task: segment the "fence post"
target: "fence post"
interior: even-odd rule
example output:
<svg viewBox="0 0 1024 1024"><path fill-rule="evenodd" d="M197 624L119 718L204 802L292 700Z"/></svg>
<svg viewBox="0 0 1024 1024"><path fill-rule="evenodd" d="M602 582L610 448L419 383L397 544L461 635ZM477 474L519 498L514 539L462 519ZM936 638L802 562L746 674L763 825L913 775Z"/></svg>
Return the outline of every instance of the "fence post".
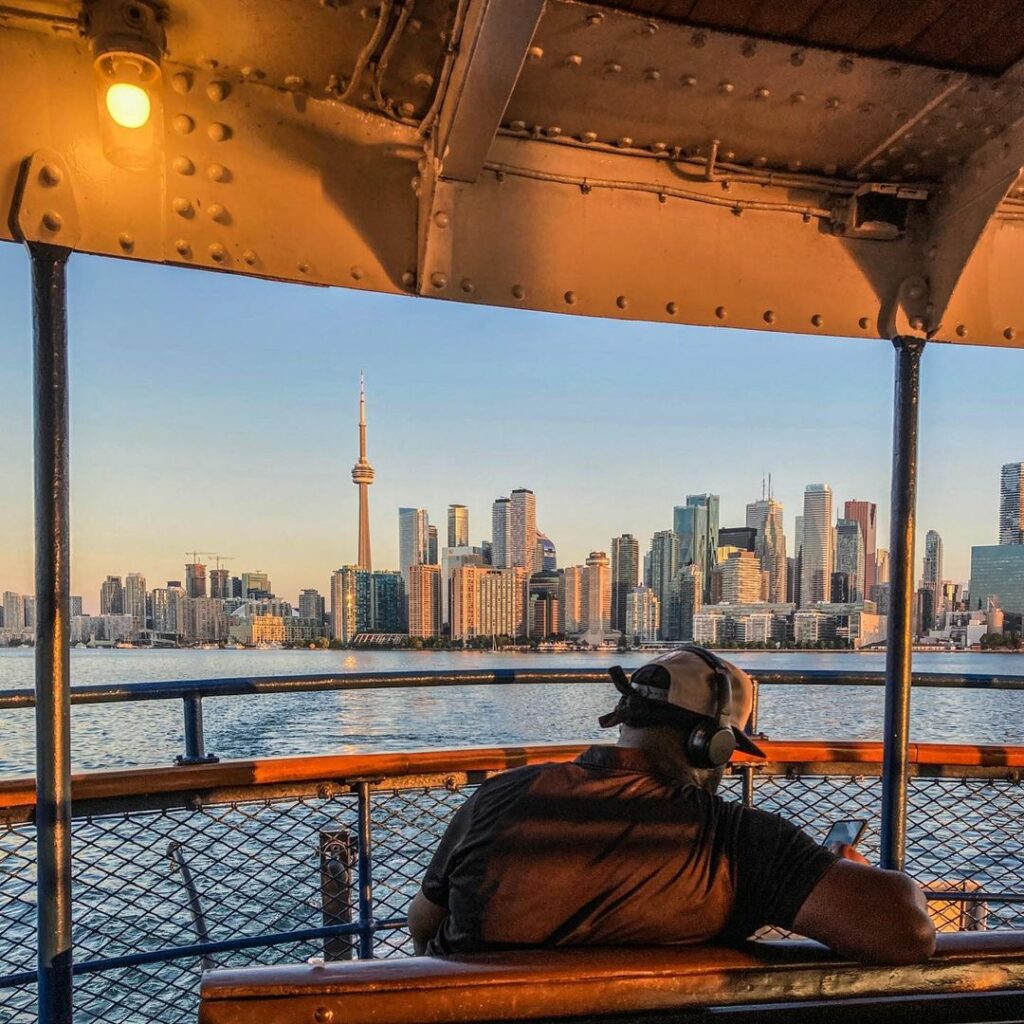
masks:
<svg viewBox="0 0 1024 1024"><path fill-rule="evenodd" d="M754 801L754 768L750 763L742 765L740 772L742 779L742 803L747 806L752 806ZM749 735L757 735L759 703L759 685L756 679L752 679L752 702L749 716L743 730Z"/></svg>
<svg viewBox="0 0 1024 1024"><path fill-rule="evenodd" d="M352 875L354 840L348 828L321 830L319 838L321 898L322 904L322 920L325 927L352 923ZM330 961L353 959L354 945L351 935L333 935L324 938L324 959Z"/></svg>
<svg viewBox="0 0 1024 1024"><path fill-rule="evenodd" d="M358 868L359 898L359 955L361 959L373 959L374 931L372 882L371 827L371 798L369 782L359 782L357 786L359 819Z"/></svg>
<svg viewBox="0 0 1024 1024"><path fill-rule="evenodd" d="M219 760L214 754L206 752L203 720L202 695L198 693L191 693L183 696L185 754L175 758L178 765L189 765L215 763Z"/></svg>

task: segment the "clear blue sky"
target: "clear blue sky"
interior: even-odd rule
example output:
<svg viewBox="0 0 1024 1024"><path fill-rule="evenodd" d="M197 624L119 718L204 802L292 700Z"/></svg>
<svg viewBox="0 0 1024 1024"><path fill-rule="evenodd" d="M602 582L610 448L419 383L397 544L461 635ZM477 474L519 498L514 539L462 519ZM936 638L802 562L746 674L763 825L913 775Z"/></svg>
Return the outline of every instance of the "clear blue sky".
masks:
<svg viewBox="0 0 1024 1024"><path fill-rule="evenodd" d="M331 569L356 558L356 492L349 475L357 453L358 370L366 370L369 409L369 455L378 477L370 492L375 566L396 565L398 505L424 506L443 533L448 502L469 504L472 542L489 535L490 501L520 485L536 490L539 526L556 542L561 565L577 562L621 532L634 532L645 546L689 492L719 492L723 525L743 524L745 502L760 496L762 475L771 470L789 541L807 482L831 483L837 508L849 497L876 500L880 506L880 546L887 546L893 352L889 343L603 321L287 285L76 256L69 268L71 313L73 589L94 609L104 575L143 571L151 587L182 576L185 550L196 548L234 556L230 570L267 569L278 594L293 601L302 586L326 591ZM967 580L970 544L995 543L999 465L1024 458L1024 404L1018 400L1024 353L934 345L924 353L919 532L937 528L945 540L945 577ZM32 590L31 337L28 259L17 245L0 245L0 537L0 590Z"/></svg>

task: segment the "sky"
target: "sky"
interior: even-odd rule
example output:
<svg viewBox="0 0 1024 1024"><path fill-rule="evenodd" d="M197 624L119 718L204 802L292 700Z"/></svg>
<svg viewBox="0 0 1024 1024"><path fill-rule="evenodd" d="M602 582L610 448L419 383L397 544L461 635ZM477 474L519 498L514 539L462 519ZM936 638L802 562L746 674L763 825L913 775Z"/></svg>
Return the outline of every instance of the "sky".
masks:
<svg viewBox="0 0 1024 1024"><path fill-rule="evenodd" d="M284 284L76 255L69 264L72 506L72 591L97 611L99 586L106 574L144 573L151 588L182 577L186 550L220 552L232 573L265 569L278 595L293 602L305 586L327 593L330 572L357 557L357 492L349 477L356 456L359 370L367 381L369 458L378 475L370 491L374 567L397 568L397 508L423 506L445 540L447 504L468 504L472 544L489 537L491 501L523 485L537 494L538 526L556 542L560 565L580 563L591 550L609 550L611 536L630 531L645 549L654 531L671 528L672 508L692 493L719 493L722 525L743 525L745 503L761 496L763 477L771 472L775 497L784 504L788 543L807 483L830 483L836 510L850 497L879 502L879 547L887 547L893 356L890 343L622 322ZM922 360L918 550L929 528L944 537L944 577L966 582L972 544L996 543L999 467L1024 458L1024 404L1019 399L1024 354L1008 350L931 345ZM19 246L3 244L0 258L0 590L32 591L31 332L28 259Z"/></svg>

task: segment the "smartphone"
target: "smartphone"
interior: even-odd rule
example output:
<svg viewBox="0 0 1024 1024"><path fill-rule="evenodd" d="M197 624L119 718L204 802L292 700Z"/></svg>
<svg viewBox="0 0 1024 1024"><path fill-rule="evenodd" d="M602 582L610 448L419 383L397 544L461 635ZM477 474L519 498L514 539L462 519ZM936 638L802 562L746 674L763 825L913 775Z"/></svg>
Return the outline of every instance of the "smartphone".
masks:
<svg viewBox="0 0 1024 1024"><path fill-rule="evenodd" d="M846 845L855 847L862 837L867 825L867 821L863 819L844 819L833 823L823 843L826 848L835 850L838 846Z"/></svg>

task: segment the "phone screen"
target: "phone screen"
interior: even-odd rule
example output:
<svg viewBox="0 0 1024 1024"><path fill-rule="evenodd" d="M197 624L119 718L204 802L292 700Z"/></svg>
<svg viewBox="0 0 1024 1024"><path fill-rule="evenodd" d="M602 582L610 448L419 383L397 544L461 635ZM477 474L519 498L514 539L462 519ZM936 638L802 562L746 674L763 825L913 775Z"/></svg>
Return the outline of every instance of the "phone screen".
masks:
<svg viewBox="0 0 1024 1024"><path fill-rule="evenodd" d="M825 839L823 845L828 848L840 845L856 846L866 828L867 820L857 819L847 819L834 822L828 834Z"/></svg>

